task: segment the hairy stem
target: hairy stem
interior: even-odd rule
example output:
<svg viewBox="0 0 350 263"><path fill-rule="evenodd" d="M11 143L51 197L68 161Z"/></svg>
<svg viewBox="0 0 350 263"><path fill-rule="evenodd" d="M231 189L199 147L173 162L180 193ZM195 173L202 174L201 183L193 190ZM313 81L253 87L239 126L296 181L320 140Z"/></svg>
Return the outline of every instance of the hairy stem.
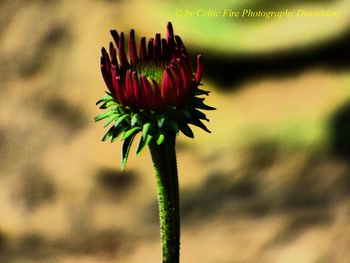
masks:
<svg viewBox="0 0 350 263"><path fill-rule="evenodd" d="M180 232L179 194L178 181L175 146L176 133L167 133L165 139L161 145L157 145L154 141L149 144L150 152L152 157L155 173L157 186L159 210L161 235L163 259L163 263L179 263Z"/></svg>

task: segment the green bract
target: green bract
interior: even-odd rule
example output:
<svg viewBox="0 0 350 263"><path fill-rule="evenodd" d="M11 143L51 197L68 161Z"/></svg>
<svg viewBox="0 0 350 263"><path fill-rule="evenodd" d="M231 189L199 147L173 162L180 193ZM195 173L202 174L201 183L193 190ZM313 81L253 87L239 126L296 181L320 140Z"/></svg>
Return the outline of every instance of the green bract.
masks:
<svg viewBox="0 0 350 263"><path fill-rule="evenodd" d="M136 110L129 107L122 106L116 102L109 92L95 104L100 105L100 109L107 109L105 112L95 117L95 121L105 120L104 127L111 126L101 140L114 142L118 138L123 141L121 170L123 170L126 164L131 146L137 134L141 134L137 147L136 154L140 154L145 147L154 139L158 145L162 144L168 131L172 131L176 133L180 131L188 137L193 138L194 136L193 132L189 126L191 124L201 128L207 132L210 132L202 121L209 121L206 116L200 109L209 110L216 109L204 104L204 98L198 97L200 95L208 95L207 91L197 89L194 95L185 103L181 109L174 107L167 108L164 112L160 112L144 110Z"/></svg>

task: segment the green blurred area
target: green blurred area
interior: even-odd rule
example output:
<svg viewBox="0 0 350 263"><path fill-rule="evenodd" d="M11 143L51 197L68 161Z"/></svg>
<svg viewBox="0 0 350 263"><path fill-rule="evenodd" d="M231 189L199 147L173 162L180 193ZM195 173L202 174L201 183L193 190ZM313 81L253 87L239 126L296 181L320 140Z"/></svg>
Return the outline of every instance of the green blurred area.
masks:
<svg viewBox="0 0 350 263"><path fill-rule="evenodd" d="M142 36L152 37L159 31L164 37L166 22L172 21L175 33L180 35L191 55L204 54L204 88L211 91L206 101L218 109L208 113L210 135L194 128L195 140L190 140L179 134L177 146L182 208L182 262L277 263L304 263L347 262L349 256L350 194L350 51L350 2L345 0L275 1L268 0L220 1L104 1L100 0L74 1L0 1L0 88L2 99L0 120L0 262L160 262L160 248L155 185L150 157L146 150L139 158L131 155L125 174L119 174L121 143L108 144L100 141L104 131L101 125L93 123L93 117L100 113L95 103L105 89L99 66L100 49L111 41L109 29L127 32L134 27L138 40ZM202 16L210 11L222 13L224 9L235 10L276 11L305 9L309 11L332 10L341 12L340 17L243 18Z"/></svg>

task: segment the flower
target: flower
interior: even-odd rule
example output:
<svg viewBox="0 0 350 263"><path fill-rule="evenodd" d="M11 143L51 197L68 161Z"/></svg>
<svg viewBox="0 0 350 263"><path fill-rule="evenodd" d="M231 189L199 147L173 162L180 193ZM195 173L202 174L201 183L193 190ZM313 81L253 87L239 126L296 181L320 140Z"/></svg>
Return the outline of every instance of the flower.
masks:
<svg viewBox="0 0 350 263"><path fill-rule="evenodd" d="M102 48L101 65L101 69L104 80L112 96L120 105L137 109L163 111L166 107L171 106L181 107L186 97L191 95L198 86L202 77L203 69L202 55L197 55L197 67L195 77L192 76L192 67L190 58L182 41L178 35L174 36L172 24L169 22L167 26L167 37L161 39L160 33L156 34L155 38L150 38L146 48L146 37L141 38L139 56L137 53L135 39L135 31L131 29L129 40L129 62L125 50L123 31L120 36L116 30L111 30L111 34L116 44L117 50L111 41L108 54L105 48Z"/></svg>
<svg viewBox="0 0 350 263"><path fill-rule="evenodd" d="M125 39L123 31L119 34L115 29L110 31L117 47L110 41L109 54L103 46L101 50L101 70L103 78L108 89L107 95L100 99L97 104L102 103L100 109L113 108L96 117L95 121L106 119L105 126L115 122L102 139L104 141L111 137L112 143L119 135L124 142L123 147L123 158L128 155L131 143L138 132L142 132L137 154L154 139L160 145L164 140L167 133L180 131L189 137L194 138L193 132L187 124L192 124L210 132L201 120L207 120L206 115L198 109L211 110L216 109L204 104L204 99L197 96L210 94L199 88L203 72L203 62L201 54L197 56L196 69L194 73L190 57L180 37L174 34L172 25L169 21L167 28L167 34L165 39L158 33L146 43L146 38L142 37L140 42L139 55L137 52L134 29L130 30L128 49L129 57L125 51ZM122 167L126 164L122 161Z"/></svg>

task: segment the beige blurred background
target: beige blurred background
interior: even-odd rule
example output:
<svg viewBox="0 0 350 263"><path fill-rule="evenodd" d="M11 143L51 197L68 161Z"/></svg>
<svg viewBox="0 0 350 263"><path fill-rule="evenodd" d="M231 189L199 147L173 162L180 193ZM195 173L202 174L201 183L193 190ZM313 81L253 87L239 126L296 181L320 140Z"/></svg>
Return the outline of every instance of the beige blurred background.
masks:
<svg viewBox="0 0 350 263"><path fill-rule="evenodd" d="M79 263L112 262L161 262L155 182L148 151L136 158L131 152L126 171L120 175L120 143L102 143L101 138L105 131L100 123L94 123L92 118L100 112L94 104L106 88L100 75L99 60L101 46L107 46L110 40L109 29L128 31L134 27L137 35L151 37L157 32L164 34L167 21L171 21L192 55L203 53L205 66L204 85L211 93L206 102L218 109L208 113L210 134L194 128L196 137L193 141L179 134L177 146L180 181L182 218L181 263L350 263L350 67L350 2L346 0L274 1L270 0L212 1L109 1L105 0L47 1L43 0L19 1L1 0L0 5L0 84L1 100L0 123L0 263L40 262ZM277 19L186 16L185 11L225 10L297 10L301 8L312 11L326 9L342 11L340 17L294 17Z"/></svg>

